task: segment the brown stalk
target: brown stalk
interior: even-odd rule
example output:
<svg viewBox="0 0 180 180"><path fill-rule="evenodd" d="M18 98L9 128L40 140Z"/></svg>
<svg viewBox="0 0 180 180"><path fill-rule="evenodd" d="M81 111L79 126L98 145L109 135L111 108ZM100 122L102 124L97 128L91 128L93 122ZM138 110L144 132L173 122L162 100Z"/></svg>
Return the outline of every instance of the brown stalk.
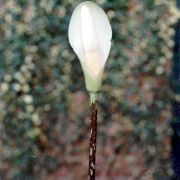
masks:
<svg viewBox="0 0 180 180"><path fill-rule="evenodd" d="M90 136L89 153L89 171L88 176L89 174L89 180L95 180L95 171L96 155L96 144L97 128L97 107L96 103L92 103L90 109L91 122L90 123Z"/></svg>

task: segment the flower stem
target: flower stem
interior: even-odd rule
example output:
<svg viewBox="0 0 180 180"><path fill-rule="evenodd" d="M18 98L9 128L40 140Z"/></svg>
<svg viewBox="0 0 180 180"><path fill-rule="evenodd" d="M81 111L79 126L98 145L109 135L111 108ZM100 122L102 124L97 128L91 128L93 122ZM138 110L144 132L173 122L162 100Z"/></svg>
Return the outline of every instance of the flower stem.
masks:
<svg viewBox="0 0 180 180"><path fill-rule="evenodd" d="M90 113L91 118L90 129L90 136L89 153L89 180L95 180L95 169L96 153L96 144L97 128L97 106L95 101L94 103L92 103L90 108L91 114Z"/></svg>

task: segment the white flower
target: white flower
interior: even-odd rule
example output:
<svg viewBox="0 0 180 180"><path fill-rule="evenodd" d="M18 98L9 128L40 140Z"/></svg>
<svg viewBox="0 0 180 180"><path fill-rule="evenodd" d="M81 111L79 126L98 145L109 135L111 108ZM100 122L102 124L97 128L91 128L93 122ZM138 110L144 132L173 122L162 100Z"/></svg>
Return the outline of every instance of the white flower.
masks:
<svg viewBox="0 0 180 180"><path fill-rule="evenodd" d="M21 85L18 83L14 83L13 85L13 89L18 92L19 91L21 90Z"/></svg>
<svg viewBox="0 0 180 180"><path fill-rule="evenodd" d="M30 88L28 84L24 84L22 87L22 91L27 93L30 89Z"/></svg>
<svg viewBox="0 0 180 180"><path fill-rule="evenodd" d="M17 72L14 74L14 78L21 83L24 83L26 81L22 73L21 72Z"/></svg>
<svg viewBox="0 0 180 180"><path fill-rule="evenodd" d="M27 105L26 107L26 111L31 113L32 112L34 111L34 107L31 105Z"/></svg>
<svg viewBox="0 0 180 180"><path fill-rule="evenodd" d="M3 82L2 84L1 82L0 89L2 92L2 93L6 93L9 89L9 84L5 82Z"/></svg>
<svg viewBox="0 0 180 180"><path fill-rule="evenodd" d="M112 32L110 24L108 19L106 15L102 9L93 2L88 1L80 4L74 11L70 21L68 34L70 43L74 51L77 55L79 59L82 66L85 77L86 85L87 90L94 93L98 92L101 88L102 80L102 75L106 61L108 57L111 45Z"/></svg>
<svg viewBox="0 0 180 180"><path fill-rule="evenodd" d="M39 126L41 123L41 121L39 115L40 114L34 113L32 115L32 120L35 125Z"/></svg>
<svg viewBox="0 0 180 180"><path fill-rule="evenodd" d="M23 97L23 101L27 104L31 104L33 101L33 97L32 96L27 94L28 95L24 95Z"/></svg>
<svg viewBox="0 0 180 180"><path fill-rule="evenodd" d="M10 74L6 74L4 77L4 79L5 81L10 82L12 80L12 76Z"/></svg>

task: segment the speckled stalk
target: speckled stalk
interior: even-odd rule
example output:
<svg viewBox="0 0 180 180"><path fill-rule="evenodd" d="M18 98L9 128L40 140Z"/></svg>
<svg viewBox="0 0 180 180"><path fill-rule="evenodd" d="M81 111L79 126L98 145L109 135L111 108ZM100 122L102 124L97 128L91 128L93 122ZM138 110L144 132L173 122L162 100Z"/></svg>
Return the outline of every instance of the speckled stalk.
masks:
<svg viewBox="0 0 180 180"><path fill-rule="evenodd" d="M95 169L96 153L96 144L97 128L97 106L96 102L95 102L91 104L91 112L90 116L91 115L90 132L90 137L89 154L89 178L87 179L91 180L95 180Z"/></svg>

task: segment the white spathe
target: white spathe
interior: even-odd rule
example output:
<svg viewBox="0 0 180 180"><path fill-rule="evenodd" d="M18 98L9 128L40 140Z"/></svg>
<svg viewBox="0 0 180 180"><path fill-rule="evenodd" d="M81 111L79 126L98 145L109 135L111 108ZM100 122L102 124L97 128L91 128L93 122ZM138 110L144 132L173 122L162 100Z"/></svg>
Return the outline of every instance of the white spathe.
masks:
<svg viewBox="0 0 180 180"><path fill-rule="evenodd" d="M102 82L102 75L106 61L108 57L111 45L112 32L110 24L108 18L104 12L99 6L92 2L86 1L77 6L73 13L70 21L68 35L70 44L77 55L81 63L85 77L86 85L87 90L95 93L100 91Z"/></svg>

